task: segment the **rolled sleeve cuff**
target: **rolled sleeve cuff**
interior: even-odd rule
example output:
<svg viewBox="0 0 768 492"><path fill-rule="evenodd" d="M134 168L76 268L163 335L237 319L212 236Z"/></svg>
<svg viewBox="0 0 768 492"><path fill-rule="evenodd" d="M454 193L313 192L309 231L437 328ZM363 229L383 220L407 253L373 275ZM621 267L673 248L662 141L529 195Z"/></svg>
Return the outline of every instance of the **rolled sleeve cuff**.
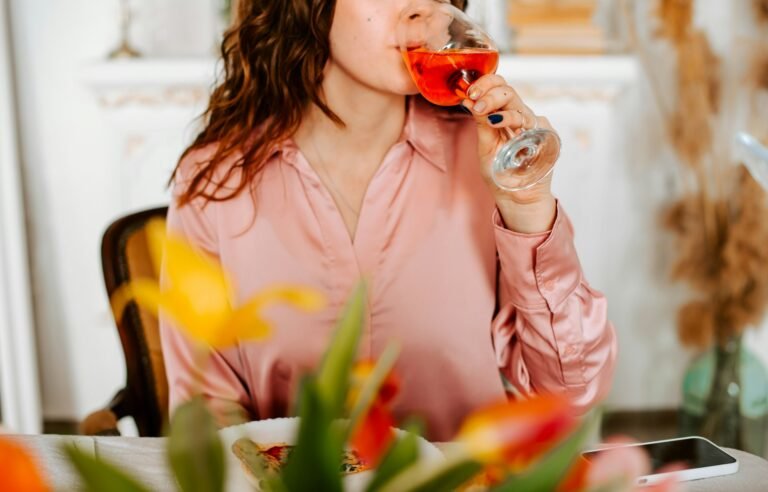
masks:
<svg viewBox="0 0 768 492"><path fill-rule="evenodd" d="M573 226L558 201L556 219L551 231L538 234L522 234L506 229L497 208L492 217L495 233L495 238L500 264L500 286L508 295L510 301L517 307L527 309L542 307L545 303L552 312L577 288L581 281L581 269L573 242Z"/></svg>

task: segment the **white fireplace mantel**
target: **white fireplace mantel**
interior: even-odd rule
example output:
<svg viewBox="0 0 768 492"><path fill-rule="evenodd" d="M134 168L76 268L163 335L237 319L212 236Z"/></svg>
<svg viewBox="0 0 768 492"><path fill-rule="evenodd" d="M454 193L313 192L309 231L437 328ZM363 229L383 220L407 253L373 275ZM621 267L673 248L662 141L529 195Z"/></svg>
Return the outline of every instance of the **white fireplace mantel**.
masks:
<svg viewBox="0 0 768 492"><path fill-rule="evenodd" d="M95 91L100 103L109 108L119 108L130 105L152 106L163 105L168 106L198 104L207 99L208 90L215 80L216 64L213 59L205 58L139 58L128 60L102 61L85 67L82 73L82 80Z"/></svg>

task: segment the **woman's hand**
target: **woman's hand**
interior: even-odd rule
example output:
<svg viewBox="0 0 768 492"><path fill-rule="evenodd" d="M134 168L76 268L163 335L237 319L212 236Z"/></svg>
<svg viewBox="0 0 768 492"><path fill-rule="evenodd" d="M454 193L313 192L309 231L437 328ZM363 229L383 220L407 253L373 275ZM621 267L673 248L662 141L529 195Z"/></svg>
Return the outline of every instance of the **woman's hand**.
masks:
<svg viewBox="0 0 768 492"><path fill-rule="evenodd" d="M491 166L496 153L506 141L502 136L503 128L509 128L517 133L536 126L554 131L547 119L543 117L537 117L523 102L515 90L499 75L492 74L479 78L468 90L468 98L462 104L471 111L477 123L479 145L478 150L481 166L481 172L492 192L505 224L508 228L521 233L536 233L551 230L556 214L556 203L551 191L551 174L531 188L515 192L509 192L496 187L491 178Z"/></svg>

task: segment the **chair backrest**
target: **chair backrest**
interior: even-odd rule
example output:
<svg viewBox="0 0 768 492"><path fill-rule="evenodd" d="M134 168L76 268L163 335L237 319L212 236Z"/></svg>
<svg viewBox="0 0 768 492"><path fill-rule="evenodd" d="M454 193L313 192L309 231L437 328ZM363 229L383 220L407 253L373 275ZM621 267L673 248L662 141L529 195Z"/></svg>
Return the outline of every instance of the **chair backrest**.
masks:
<svg viewBox="0 0 768 492"><path fill-rule="evenodd" d="M160 436L168 416L168 387L160 341L158 320L152 315L131 302L116 322L125 358L127 378L123 413L134 418L140 435L151 437ZM135 213L121 218L110 225L102 238L102 265L107 293L110 297L124 283L136 278L158 278L151 259L144 228L147 221L154 218L164 218L167 213L167 206Z"/></svg>

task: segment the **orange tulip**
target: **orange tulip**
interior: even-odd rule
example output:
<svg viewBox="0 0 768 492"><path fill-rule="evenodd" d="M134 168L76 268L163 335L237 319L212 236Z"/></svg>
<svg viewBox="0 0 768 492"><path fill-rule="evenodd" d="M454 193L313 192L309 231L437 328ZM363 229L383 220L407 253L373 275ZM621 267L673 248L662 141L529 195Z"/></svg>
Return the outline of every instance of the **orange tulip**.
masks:
<svg viewBox="0 0 768 492"><path fill-rule="evenodd" d="M399 390L399 381L391 372L386 378L381 386L375 399L353 432L350 441L352 446L359 454L362 459L373 466L377 464L391 443L394 438L393 428L396 424L390 409L391 404ZM353 371L351 396L353 400L357 399L360 389L371 374L375 366L373 362L367 361L357 364Z"/></svg>
<svg viewBox="0 0 768 492"><path fill-rule="evenodd" d="M493 405L474 413L465 421L456 439L463 443L470 455L481 462L495 464L504 463L512 473L524 469L536 459L554 447L575 429L578 422L567 399L554 395L541 395L524 400L505 402Z"/></svg>
<svg viewBox="0 0 768 492"><path fill-rule="evenodd" d="M51 490L44 480L41 473L32 457L24 447L10 440L6 439L0 438L0 492L38 492Z"/></svg>

